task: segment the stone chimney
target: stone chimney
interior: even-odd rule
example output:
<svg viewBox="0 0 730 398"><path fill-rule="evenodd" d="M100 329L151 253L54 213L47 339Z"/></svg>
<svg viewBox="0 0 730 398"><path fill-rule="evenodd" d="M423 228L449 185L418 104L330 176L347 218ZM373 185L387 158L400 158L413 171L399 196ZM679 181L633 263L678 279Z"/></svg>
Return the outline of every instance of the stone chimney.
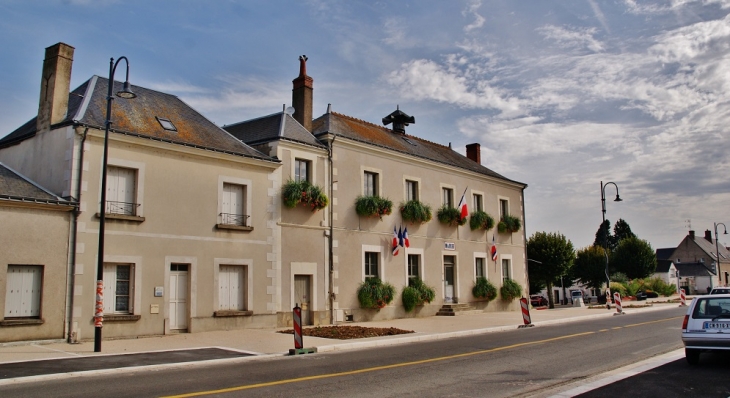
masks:
<svg viewBox="0 0 730 398"><path fill-rule="evenodd" d="M472 144L468 144L466 147L466 157L479 164L481 164L480 155L480 144L478 143L474 143Z"/></svg>
<svg viewBox="0 0 730 398"><path fill-rule="evenodd" d="M46 48L43 66L38 114L36 127L38 132L49 131L51 125L62 122L67 115L71 73L73 60L74 48L64 43L58 43L54 45Z"/></svg>
<svg viewBox="0 0 730 398"><path fill-rule="evenodd" d="M705 233L704 237L708 242L713 243L712 235L710 230L706 230Z"/></svg>
<svg viewBox="0 0 730 398"><path fill-rule="evenodd" d="M292 81L293 85L292 98L292 105L295 110L293 117L304 127L309 131L312 132L313 96L313 79L306 74L306 62L308 59L305 54L299 57L300 67L299 76Z"/></svg>

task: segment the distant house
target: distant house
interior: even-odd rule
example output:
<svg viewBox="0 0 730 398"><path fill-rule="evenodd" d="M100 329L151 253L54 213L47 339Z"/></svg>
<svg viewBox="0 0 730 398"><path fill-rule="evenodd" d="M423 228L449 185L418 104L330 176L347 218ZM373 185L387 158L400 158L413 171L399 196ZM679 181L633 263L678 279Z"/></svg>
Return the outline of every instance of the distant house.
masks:
<svg viewBox="0 0 730 398"><path fill-rule="evenodd" d="M68 327L66 316L70 310L67 282L73 273L70 233L76 203L61 198L0 162L0 248L0 307L2 314L0 321L0 342L27 340L49 340L65 338Z"/></svg>
<svg viewBox="0 0 730 398"><path fill-rule="evenodd" d="M674 263L674 262L668 259L658 259L656 269L653 276L661 279L669 285L673 284L676 286L680 286L680 282L678 278L677 268ZM659 255L659 251L664 249L657 249L657 258Z"/></svg>
<svg viewBox="0 0 730 398"><path fill-rule="evenodd" d="M703 237L696 236L694 231L690 229L689 233L674 250L669 258L677 265L684 263L699 263L709 270L712 276L710 286L727 286L730 282L730 251L722 245L716 245L715 239L713 239L711 231L706 230ZM678 267L682 276L682 270Z"/></svg>

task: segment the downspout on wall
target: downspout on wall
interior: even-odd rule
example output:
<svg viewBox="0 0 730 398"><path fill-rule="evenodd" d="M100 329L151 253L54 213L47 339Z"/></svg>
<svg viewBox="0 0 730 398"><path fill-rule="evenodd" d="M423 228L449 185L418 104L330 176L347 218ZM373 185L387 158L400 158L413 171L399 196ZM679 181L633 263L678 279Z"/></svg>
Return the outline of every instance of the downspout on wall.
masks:
<svg viewBox="0 0 730 398"><path fill-rule="evenodd" d="M333 188L334 184L333 177L333 146L335 137L333 136L331 141L328 142L328 149L330 197L329 212L329 227L328 246L329 254L328 258L329 266L329 293L330 315L330 323L335 326L336 323L336 319L334 311L334 303L335 299L333 275L334 277L333 245ZM330 109L328 105L328 114Z"/></svg>
<svg viewBox="0 0 730 398"><path fill-rule="evenodd" d="M67 291L66 322L64 326L64 334L68 343L79 343L79 338L73 326L74 321L73 318L74 294L76 262L76 248L78 225L78 217L80 213L80 208L81 184L83 173L83 158L85 142L89 128L87 126L84 130L79 147L78 162L78 166L74 199L78 202L72 214L69 237L67 286L66 291Z"/></svg>

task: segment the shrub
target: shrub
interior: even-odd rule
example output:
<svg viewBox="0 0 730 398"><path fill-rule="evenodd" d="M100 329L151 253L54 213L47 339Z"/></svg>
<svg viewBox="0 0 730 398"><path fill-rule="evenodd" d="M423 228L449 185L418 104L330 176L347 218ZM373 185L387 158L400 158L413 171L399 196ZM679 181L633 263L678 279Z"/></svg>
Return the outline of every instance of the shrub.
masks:
<svg viewBox="0 0 730 398"><path fill-rule="evenodd" d="M289 208L293 208L300 204L311 208L312 212L325 208L329 202L328 198L319 186L313 185L306 181L300 181L298 182L290 180L282 186L282 197L284 205Z"/></svg>
<svg viewBox="0 0 730 398"><path fill-rule="evenodd" d="M437 217L440 222L444 224L452 226L463 225L467 222L466 218L462 218L459 209L451 207L443 206L438 209L437 213Z"/></svg>
<svg viewBox="0 0 730 398"><path fill-rule="evenodd" d="M484 277L478 277L472 290L472 293L475 298L483 298L487 300L487 301L491 301L496 298L497 294L497 290L495 286Z"/></svg>
<svg viewBox="0 0 730 398"><path fill-rule="evenodd" d="M628 278L625 274L620 272L616 272L610 276L610 280L613 281L623 283L625 284L628 283Z"/></svg>
<svg viewBox="0 0 730 398"><path fill-rule="evenodd" d="M400 211L402 219L407 222L419 224L427 222L432 219L431 209L429 205L424 204L417 200L412 200L407 202L400 205Z"/></svg>
<svg viewBox="0 0 730 398"><path fill-rule="evenodd" d="M408 286L403 289L402 294L402 300L404 307L405 311L408 312L412 311L418 304L419 300L419 294L417 290L412 287Z"/></svg>
<svg viewBox="0 0 730 398"><path fill-rule="evenodd" d="M659 277L654 277L644 281L644 285L647 289L655 292L663 296L667 297L672 295L676 293L677 289L675 284L667 284L664 280Z"/></svg>
<svg viewBox="0 0 730 398"><path fill-rule="evenodd" d="M355 208L357 215L365 217L371 217L378 216L381 220L383 215L390 215L392 212L392 201L386 198L382 198L378 196L358 196L356 199Z"/></svg>
<svg viewBox="0 0 730 398"><path fill-rule="evenodd" d="M623 283L617 282L612 281L610 284L610 289L612 296L612 298L614 293L618 292L622 295L620 296L623 297L627 296L627 290Z"/></svg>
<svg viewBox="0 0 730 398"><path fill-rule="evenodd" d="M402 296L403 304L406 312L412 311L417 305L421 305L432 302L435 297L435 290L431 287L427 285L419 278L409 278L409 285L403 289Z"/></svg>
<svg viewBox="0 0 730 398"><path fill-rule="evenodd" d="M470 229L473 230L481 229L488 230L494 227L495 221L489 214L483 211L475 211L470 214Z"/></svg>
<svg viewBox="0 0 730 398"><path fill-rule="evenodd" d="M362 308L369 308L380 309L391 303L395 294L395 287L389 283L384 283L378 278L368 278L363 282L361 283L357 290L358 300Z"/></svg>
<svg viewBox="0 0 730 398"><path fill-rule="evenodd" d="M513 233L518 232L521 227L521 223L519 219L510 215L506 215L498 224L497 226L500 233L508 232Z"/></svg>
<svg viewBox="0 0 730 398"><path fill-rule="evenodd" d="M508 279L504 281L503 285L500 290L501 299L507 301L511 301L516 298L521 297L522 291L520 285L511 279Z"/></svg>

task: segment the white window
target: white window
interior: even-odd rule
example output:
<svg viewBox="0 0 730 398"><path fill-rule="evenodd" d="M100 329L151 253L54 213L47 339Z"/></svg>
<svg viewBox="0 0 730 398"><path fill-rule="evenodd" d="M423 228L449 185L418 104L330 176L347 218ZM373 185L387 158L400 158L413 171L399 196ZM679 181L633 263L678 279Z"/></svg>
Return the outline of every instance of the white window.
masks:
<svg viewBox="0 0 730 398"><path fill-rule="evenodd" d="M499 199L500 205L500 219L504 219L506 216L510 215L509 212L509 204L508 200L504 199Z"/></svg>
<svg viewBox="0 0 730 398"><path fill-rule="evenodd" d="M406 180L405 185L406 183L406 201L417 200L418 200L418 181Z"/></svg>
<svg viewBox="0 0 730 398"><path fill-rule="evenodd" d="M223 183L222 203L221 224L231 225L248 226L247 220L248 216L245 211L246 195L246 186L237 184Z"/></svg>
<svg viewBox="0 0 730 398"><path fill-rule="evenodd" d="M107 166L107 173L106 214L119 214L131 216L137 216L136 188L137 172L135 169L115 166Z"/></svg>
<svg viewBox="0 0 730 398"><path fill-rule="evenodd" d="M511 267L510 260L508 259L502 259L502 276L503 282L509 279L512 279L511 274Z"/></svg>
<svg viewBox="0 0 730 398"><path fill-rule="evenodd" d="M364 252L365 257L364 261L365 267L365 277L368 278L379 277L378 261L379 253L377 252Z"/></svg>
<svg viewBox="0 0 730 398"><path fill-rule="evenodd" d="M132 307L134 296L133 290L134 286L134 266L131 264L104 264L104 286L103 293L104 313L123 314L133 314L133 309Z"/></svg>
<svg viewBox="0 0 730 398"><path fill-rule="evenodd" d="M449 188L442 188L442 205L448 208L450 208L454 207L453 204L453 189Z"/></svg>
<svg viewBox="0 0 730 398"><path fill-rule="evenodd" d="M480 194L474 194L473 197L473 202L474 210L477 211L484 211L483 204L483 196Z"/></svg>
<svg viewBox="0 0 730 398"><path fill-rule="evenodd" d="M296 158L295 161L295 176L294 180L297 182L304 181L310 182L310 177L309 172L310 166L310 162L307 160Z"/></svg>
<svg viewBox="0 0 730 398"><path fill-rule="evenodd" d="M480 257L476 257L475 260L475 274L477 278L480 277L486 277L485 266L485 258Z"/></svg>
<svg viewBox="0 0 730 398"><path fill-rule="evenodd" d="M245 311L247 308L245 300L246 272L245 266L241 265L220 265L219 272L219 310Z"/></svg>
<svg viewBox="0 0 730 398"><path fill-rule="evenodd" d="M4 318L23 318L40 317L40 308L43 267L38 265L8 265Z"/></svg>
<svg viewBox="0 0 730 398"><path fill-rule="evenodd" d="M420 271L420 255L416 254L408 254L408 274L409 286L412 279L421 278Z"/></svg>
<svg viewBox="0 0 730 398"><path fill-rule="evenodd" d="M373 172L365 171L364 174L364 181L363 196L378 196L378 174Z"/></svg>

